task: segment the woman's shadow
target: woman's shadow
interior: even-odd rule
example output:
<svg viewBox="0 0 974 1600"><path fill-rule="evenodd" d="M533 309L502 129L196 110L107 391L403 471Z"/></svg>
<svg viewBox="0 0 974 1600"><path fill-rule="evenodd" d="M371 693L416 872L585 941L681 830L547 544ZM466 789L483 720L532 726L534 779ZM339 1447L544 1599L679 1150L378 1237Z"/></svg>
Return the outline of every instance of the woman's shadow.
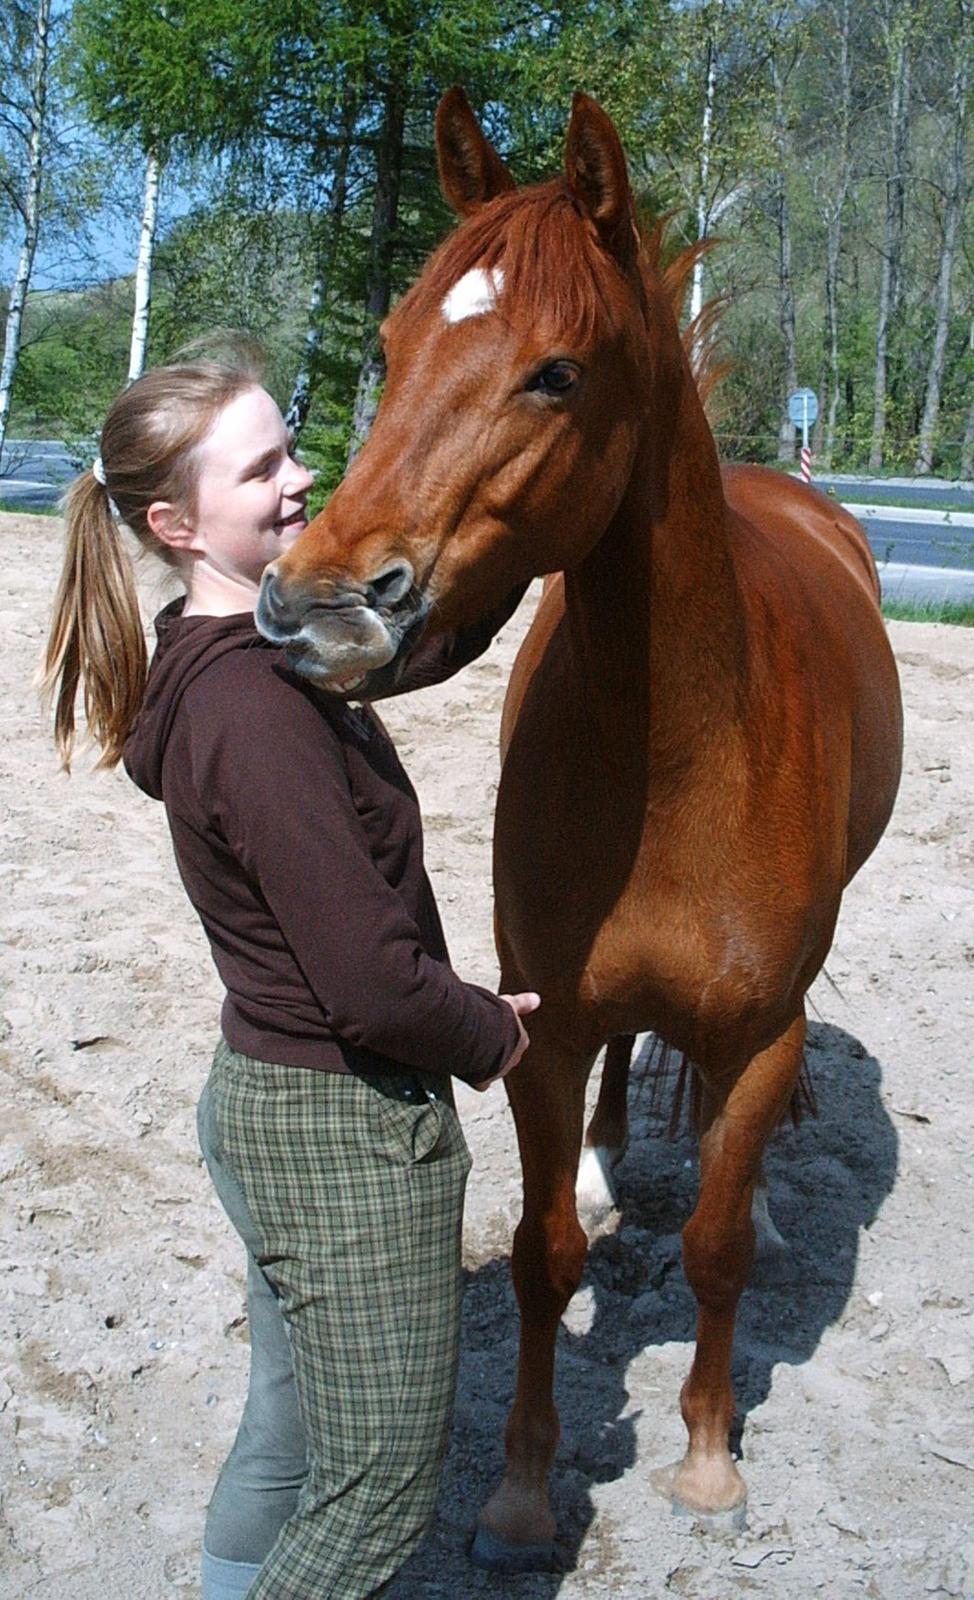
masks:
<svg viewBox="0 0 974 1600"><path fill-rule="evenodd" d="M618 1231L597 1239L590 1249L583 1285L558 1336L556 1395L564 1430L552 1477L552 1503L558 1520L557 1571L517 1579L518 1600L547 1600L561 1590L561 1573L572 1568L595 1515L590 1486L620 1478L637 1460L635 1416L627 1386L629 1364L645 1351L678 1342L681 1372L689 1369L696 1308L680 1264L680 1230L692 1211L696 1189L696 1140L688 1134L667 1138L665 1113L649 1110L636 1063L630 1092L631 1146L617 1174L622 1223ZM806 1052L819 1113L796 1130L783 1128L770 1143L765 1162L773 1221L789 1246L786 1254L757 1269L739 1307L733 1378L739 1411L731 1441L747 1461L747 1415L770 1395L775 1364L802 1365L813 1355L825 1330L842 1316L854 1282L862 1230L869 1230L896 1177L898 1140L881 1098L881 1066L855 1038L831 1024L811 1024ZM467 1551L477 1511L504 1471L503 1427L512 1398L517 1350L517 1312L507 1259L493 1258L467 1275L457 1412L434 1531L388 1591L388 1600L494 1593L499 1580L470 1566Z"/></svg>

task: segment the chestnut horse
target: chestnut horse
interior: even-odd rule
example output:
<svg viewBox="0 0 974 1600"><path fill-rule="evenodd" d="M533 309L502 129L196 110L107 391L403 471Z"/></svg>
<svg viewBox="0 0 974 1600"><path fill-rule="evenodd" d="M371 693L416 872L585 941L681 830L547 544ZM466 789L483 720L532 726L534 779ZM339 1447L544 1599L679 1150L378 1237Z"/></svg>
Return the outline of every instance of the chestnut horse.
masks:
<svg viewBox="0 0 974 1600"><path fill-rule="evenodd" d="M804 998L830 947L842 890L876 845L893 808L902 751L897 674L880 613L877 575L860 525L824 496L768 469L721 467L665 288L639 238L623 152L611 120L585 95L574 100L563 177L519 192L457 89L438 111L437 142L443 192L463 219L383 326L389 378L371 437L341 487L288 554L265 574L257 622L311 681L358 699L387 693L419 636L476 621L532 576L554 573L515 666L505 713L505 753L495 826L496 915L503 990L540 992L528 1054L507 1080L524 1170L524 1205L512 1259L523 1327L516 1398L507 1428L508 1472L483 1512L474 1557L508 1570L545 1561L555 1532L545 1486L559 1431L552 1390L556 1327L582 1273L586 1244L575 1201L587 1079L599 1047L610 1042L605 1089L590 1141L619 1145L629 1037L652 1029L694 1065L701 1124L699 1199L682 1236L685 1271L698 1303L696 1351L680 1400L689 1439L684 1457L658 1480L677 1508L739 1524L747 1491L727 1445L734 1408L730 1371L735 1312L753 1260L752 1202L765 1140L791 1104L803 1058Z"/></svg>

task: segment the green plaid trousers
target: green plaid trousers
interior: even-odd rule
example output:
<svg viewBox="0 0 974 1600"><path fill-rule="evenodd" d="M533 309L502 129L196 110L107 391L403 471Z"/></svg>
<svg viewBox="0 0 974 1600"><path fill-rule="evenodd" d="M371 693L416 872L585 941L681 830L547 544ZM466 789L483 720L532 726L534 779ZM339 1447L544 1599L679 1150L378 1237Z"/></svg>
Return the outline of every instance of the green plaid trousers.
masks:
<svg viewBox="0 0 974 1600"><path fill-rule="evenodd" d="M361 1600L378 1593L418 1545L432 1516L452 1415L459 1347L462 1205L470 1159L447 1079L405 1070L368 1076L339 1075L266 1063L243 1056L220 1041L200 1109L201 1142L222 1200L249 1250L249 1304L274 1298L285 1339L273 1337L274 1308L259 1310L273 1349L252 1347L251 1386L240 1434L221 1477L207 1521L206 1547L223 1531L223 1558L262 1562L247 1600ZM244 1523L244 1548L226 1548L235 1497ZM269 1547L253 1552L255 1535Z"/></svg>

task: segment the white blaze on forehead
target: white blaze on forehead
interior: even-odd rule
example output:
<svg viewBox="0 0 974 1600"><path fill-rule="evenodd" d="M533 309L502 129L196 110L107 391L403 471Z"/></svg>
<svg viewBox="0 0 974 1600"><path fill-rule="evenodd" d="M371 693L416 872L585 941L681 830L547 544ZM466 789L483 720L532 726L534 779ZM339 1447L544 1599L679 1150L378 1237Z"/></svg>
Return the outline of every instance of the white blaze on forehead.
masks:
<svg viewBox="0 0 974 1600"><path fill-rule="evenodd" d="M442 313L447 323L457 323L470 317L484 314L493 310L504 285L504 272L499 268L488 270L478 267L470 270L450 289L442 304Z"/></svg>

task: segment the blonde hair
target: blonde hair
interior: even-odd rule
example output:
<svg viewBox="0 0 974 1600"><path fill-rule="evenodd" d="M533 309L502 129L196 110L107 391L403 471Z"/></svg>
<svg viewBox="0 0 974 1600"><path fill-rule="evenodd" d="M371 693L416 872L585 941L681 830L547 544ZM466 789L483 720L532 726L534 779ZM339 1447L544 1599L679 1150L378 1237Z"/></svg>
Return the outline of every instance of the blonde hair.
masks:
<svg viewBox="0 0 974 1600"><path fill-rule="evenodd" d="M196 450L225 406L244 390L260 385L262 373L256 347L237 339L200 358L154 369L137 380L114 401L101 434L101 476L88 469L73 482L65 497L66 548L45 655L38 676L43 695L54 704L55 741L64 767L69 770L74 743L77 690L82 683L88 737L100 746L99 768L116 766L144 696L148 659L132 562L121 536L114 511L143 547L173 566L173 552L152 533L146 517L154 501L170 501L182 515L192 513L198 468Z"/></svg>

